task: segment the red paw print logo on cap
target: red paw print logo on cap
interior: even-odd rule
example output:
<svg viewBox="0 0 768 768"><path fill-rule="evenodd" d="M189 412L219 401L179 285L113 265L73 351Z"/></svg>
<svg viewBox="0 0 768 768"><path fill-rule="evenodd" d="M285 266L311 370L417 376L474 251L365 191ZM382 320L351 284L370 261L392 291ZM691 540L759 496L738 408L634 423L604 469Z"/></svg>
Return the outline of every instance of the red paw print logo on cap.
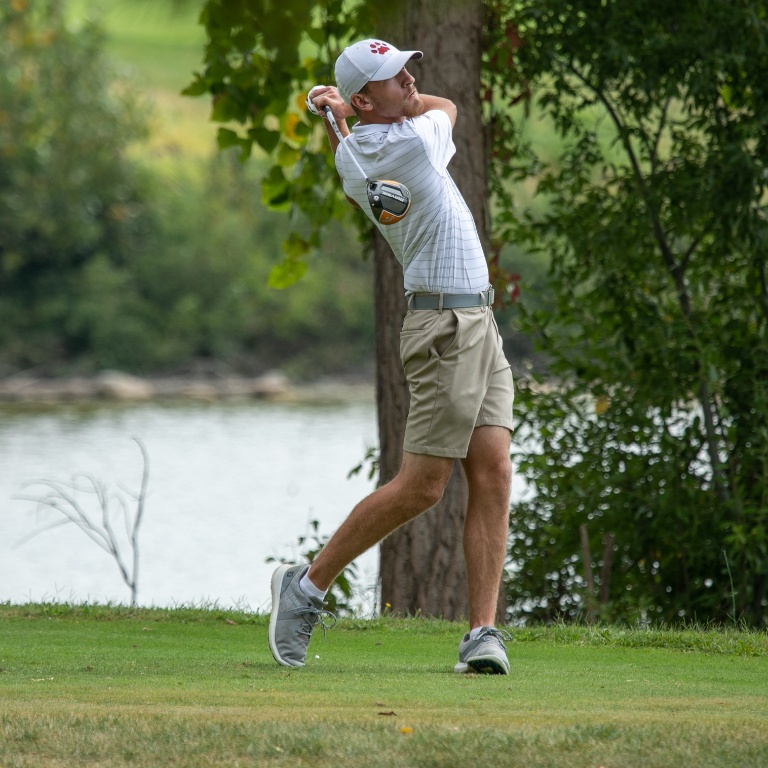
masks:
<svg viewBox="0 0 768 768"><path fill-rule="evenodd" d="M384 43L376 42L370 44L371 51L372 53L383 54L387 53L390 49L390 47Z"/></svg>

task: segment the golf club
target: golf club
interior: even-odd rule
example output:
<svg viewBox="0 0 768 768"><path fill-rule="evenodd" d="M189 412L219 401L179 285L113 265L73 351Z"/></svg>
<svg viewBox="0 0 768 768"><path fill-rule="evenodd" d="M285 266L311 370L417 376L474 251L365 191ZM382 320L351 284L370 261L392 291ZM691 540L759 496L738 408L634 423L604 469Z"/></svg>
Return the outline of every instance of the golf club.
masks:
<svg viewBox="0 0 768 768"><path fill-rule="evenodd" d="M341 144L344 144L347 151L353 162L366 182L368 200L373 213L378 222L384 225L390 225L403 219L409 210L411 203L411 197L410 192L406 186L398 182L390 180L371 180L362 168L350 149L346 147L345 140L340 131L330 107L324 106L325 114Z"/></svg>

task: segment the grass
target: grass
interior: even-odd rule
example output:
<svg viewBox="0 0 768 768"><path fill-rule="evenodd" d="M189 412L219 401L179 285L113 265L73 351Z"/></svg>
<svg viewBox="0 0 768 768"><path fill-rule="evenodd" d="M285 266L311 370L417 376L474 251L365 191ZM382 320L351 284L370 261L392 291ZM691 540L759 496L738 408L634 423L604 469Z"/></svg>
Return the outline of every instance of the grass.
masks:
<svg viewBox="0 0 768 768"><path fill-rule="evenodd" d="M197 20L201 5L197 3L152 2L144 0L66 0L69 17L75 26L87 18L97 20L106 33L106 54L116 63L119 73L151 106L150 141L137 149L137 155L161 166L198 162L216 153L216 126L209 121L210 99L183 97L180 92L192 81L193 73L202 67L206 32Z"/></svg>
<svg viewBox="0 0 768 768"><path fill-rule="evenodd" d="M453 766L481 760L511 766L606 766L768 766L768 634L730 630L624 630L608 628L560 627L513 630L508 649L514 673L507 677L458 676L452 673L461 626L418 619L342 620L324 641L320 632L313 638L307 668L293 671L276 665L267 651L267 617L213 609L156 610L64 605L12 606L0 606L0 764L5 768L28 766L237 766L334 764L340 766Z"/></svg>

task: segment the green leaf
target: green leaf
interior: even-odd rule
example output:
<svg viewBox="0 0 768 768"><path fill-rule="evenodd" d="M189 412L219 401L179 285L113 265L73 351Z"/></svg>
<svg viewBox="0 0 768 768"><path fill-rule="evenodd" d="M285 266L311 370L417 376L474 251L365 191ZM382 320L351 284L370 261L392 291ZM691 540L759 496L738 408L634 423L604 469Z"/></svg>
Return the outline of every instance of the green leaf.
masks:
<svg viewBox="0 0 768 768"><path fill-rule="evenodd" d="M306 255L311 249L310 243L293 231L289 236L282 244L282 249L288 259L296 260Z"/></svg>
<svg viewBox="0 0 768 768"><path fill-rule="evenodd" d="M233 146L241 146L242 140L235 131L225 128L219 128L217 134L217 144L220 150L224 150Z"/></svg>
<svg viewBox="0 0 768 768"><path fill-rule="evenodd" d="M255 127L248 130L248 136L254 141L263 149L269 154L278 146L281 136L279 131L275 131L262 127Z"/></svg>
<svg viewBox="0 0 768 768"><path fill-rule="evenodd" d="M273 166L262 182L262 199L264 204L274 209L282 210L286 210L290 207L291 185L285 177L280 166Z"/></svg>
<svg viewBox="0 0 768 768"><path fill-rule="evenodd" d="M326 42L325 30L312 27L310 27L305 31L310 40L319 46L323 46Z"/></svg>
<svg viewBox="0 0 768 768"><path fill-rule="evenodd" d="M270 288L281 290L285 289L296 283L305 274L307 267L306 262L287 259L282 262L272 267L268 279L268 284Z"/></svg>
<svg viewBox="0 0 768 768"><path fill-rule="evenodd" d="M242 106L237 104L228 94L220 94L214 98L211 119L216 122L229 122L233 120L238 120L242 122L244 117Z"/></svg>
<svg viewBox="0 0 768 768"><path fill-rule="evenodd" d="M293 167L298 161L301 153L296 149L283 142L281 142L278 149L276 160L279 165L284 168Z"/></svg>
<svg viewBox="0 0 768 768"><path fill-rule="evenodd" d="M195 80L181 91L181 95L195 97L209 93L209 87L207 81L198 74L195 75Z"/></svg>

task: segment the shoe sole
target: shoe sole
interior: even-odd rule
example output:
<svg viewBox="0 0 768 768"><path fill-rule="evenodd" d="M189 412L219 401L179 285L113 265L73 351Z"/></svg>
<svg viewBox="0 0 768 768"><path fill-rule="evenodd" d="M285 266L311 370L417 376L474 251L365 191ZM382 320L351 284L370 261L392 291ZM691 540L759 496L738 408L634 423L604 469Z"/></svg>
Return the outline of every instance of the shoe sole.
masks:
<svg viewBox="0 0 768 768"><path fill-rule="evenodd" d="M491 658L484 658L474 659L468 662L459 662L454 667L454 672L458 674L466 674L470 673L483 674L499 674L504 675L509 674L509 667L504 665L503 661L493 657Z"/></svg>
<svg viewBox="0 0 768 768"><path fill-rule="evenodd" d="M468 662L468 665L472 671L481 674L496 674L505 675L509 673L509 668L503 664L503 662L494 658L486 658L484 659L474 659Z"/></svg>
<svg viewBox="0 0 768 768"><path fill-rule="evenodd" d="M277 649L275 638L281 591L282 584L284 576L287 571L297 567L297 566L285 564L276 569L272 576L271 582L272 606L269 627L269 646L274 659L281 665L289 667L304 666L290 663L282 659Z"/></svg>

